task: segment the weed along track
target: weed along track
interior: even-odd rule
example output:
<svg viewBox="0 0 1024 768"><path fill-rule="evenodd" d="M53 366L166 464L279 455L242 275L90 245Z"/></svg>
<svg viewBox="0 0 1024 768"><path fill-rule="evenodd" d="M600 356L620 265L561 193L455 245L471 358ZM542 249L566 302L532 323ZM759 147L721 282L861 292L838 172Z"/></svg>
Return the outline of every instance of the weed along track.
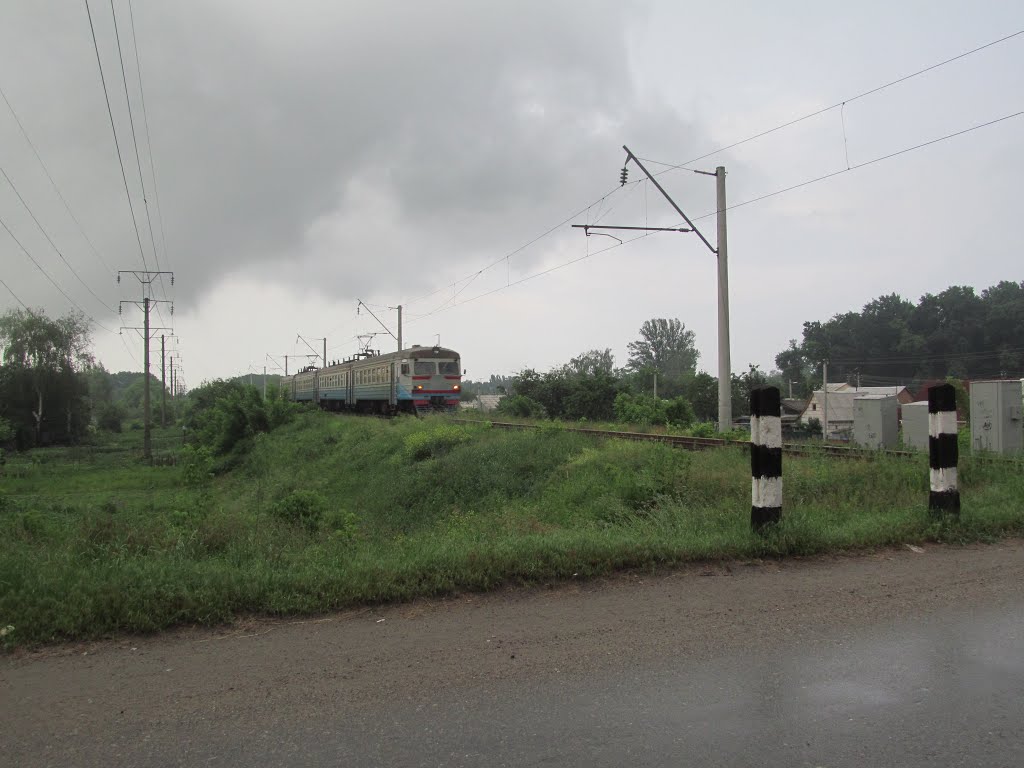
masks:
<svg viewBox="0 0 1024 768"><path fill-rule="evenodd" d="M742 440L620 431L573 427L559 427L566 431L595 437L645 442L656 442L687 450L698 451L729 447L749 448L749 441ZM909 451L868 451L844 446L826 445L805 445L789 443L782 446L785 454L801 456L826 455L844 458L862 458L882 455L903 458L921 458L925 454ZM509 422L489 422L494 428L511 430L524 429L538 429L541 425ZM460 423L476 423L470 420L456 420Z"/></svg>
<svg viewBox="0 0 1024 768"><path fill-rule="evenodd" d="M175 465L153 466L110 452L85 457L73 450L52 450L8 460L0 502L0 620L3 646L16 647L160 629L183 624L218 624L249 615L301 615L431 596L592 577L621 570L725 559L769 558L935 541L977 541L1024 533L1024 475L1017 465L978 462L967 456L961 463L962 512L958 519L936 521L928 512L928 463L878 454L871 461L837 461L817 450L786 461L784 514L767 536L751 532L751 463L742 441L452 420L447 416L383 419L290 409L288 420L229 449L177 448Z"/></svg>
<svg viewBox="0 0 1024 768"><path fill-rule="evenodd" d="M656 442L691 451L703 451L711 449L732 447L749 448L751 442L742 440L608 430L564 426L558 425L559 430L593 437L644 442ZM850 459L879 458L884 457L906 459L927 459L927 453L903 450L873 450L854 447L820 444L783 443L783 453L794 456L828 456ZM545 428L537 424L506 422L485 422L494 428L508 430L528 430ZM994 455L974 456L975 461L1022 464L1019 459ZM454 423L479 424L478 420L452 419Z"/></svg>

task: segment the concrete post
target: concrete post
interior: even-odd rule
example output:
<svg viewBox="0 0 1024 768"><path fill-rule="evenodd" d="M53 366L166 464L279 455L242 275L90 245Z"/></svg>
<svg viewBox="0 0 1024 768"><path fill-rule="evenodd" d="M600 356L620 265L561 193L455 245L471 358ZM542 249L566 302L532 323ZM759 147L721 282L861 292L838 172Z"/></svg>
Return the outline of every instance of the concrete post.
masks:
<svg viewBox="0 0 1024 768"><path fill-rule="evenodd" d="M716 172L718 290L718 304L719 410L719 432L728 432L732 427L731 370L729 312L728 263L726 208L726 171L724 166L717 166Z"/></svg>
<svg viewBox="0 0 1024 768"><path fill-rule="evenodd" d="M782 510L782 457L781 398L779 389L775 387L754 388L750 395L751 458L752 492L751 523L753 530L759 532L769 525L780 521Z"/></svg>
<svg viewBox="0 0 1024 768"><path fill-rule="evenodd" d="M956 393L953 385L944 384L928 388L930 481L929 510L936 515L947 513L958 515L960 510L960 501L957 470L958 460Z"/></svg>

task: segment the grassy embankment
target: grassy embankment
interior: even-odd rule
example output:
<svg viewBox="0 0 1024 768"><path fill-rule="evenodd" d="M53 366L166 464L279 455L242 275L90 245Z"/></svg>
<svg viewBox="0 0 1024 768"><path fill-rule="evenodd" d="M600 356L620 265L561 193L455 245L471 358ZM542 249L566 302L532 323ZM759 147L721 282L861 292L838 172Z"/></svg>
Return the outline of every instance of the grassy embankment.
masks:
<svg viewBox="0 0 1024 768"><path fill-rule="evenodd" d="M9 460L0 488L0 627L15 627L3 640L7 646L95 636L117 631L150 631L181 623L217 623L245 613L276 614L316 612L349 605L603 573L618 569L701 559L775 556L933 540L968 541L1024 532L1024 476L1019 465L961 461L964 512L958 520L936 522L927 515L927 458L844 461L815 457L785 460L785 521L767 537L749 531L749 458L741 448L692 454L655 444L597 440L551 427L516 433L437 420L351 418L305 413L293 423L258 438L252 452L230 473L213 479L183 466L143 467L130 454L85 449L41 451Z"/></svg>

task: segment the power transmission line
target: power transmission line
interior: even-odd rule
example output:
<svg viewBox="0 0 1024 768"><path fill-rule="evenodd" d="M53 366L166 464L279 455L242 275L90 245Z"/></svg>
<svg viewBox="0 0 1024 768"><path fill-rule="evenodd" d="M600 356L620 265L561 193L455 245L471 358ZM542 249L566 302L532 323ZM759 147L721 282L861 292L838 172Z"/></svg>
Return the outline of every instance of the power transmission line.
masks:
<svg viewBox="0 0 1024 768"><path fill-rule="evenodd" d="M118 336L121 340L123 345L134 363L139 366L139 362L124 338L123 334L119 333Z"/></svg>
<svg viewBox="0 0 1024 768"><path fill-rule="evenodd" d="M1024 30L1020 30L934 64L849 97L832 105L812 112L719 148L684 163L674 164L646 158L640 159L668 167L654 175L660 175L677 169L694 170L686 167L690 164L765 136L837 108L842 108L845 104L871 95L1024 34ZM603 202L607 197L621 188L617 187L597 200L513 251L478 270L428 293L402 303L407 307L485 272L559 229L565 224ZM443 309L443 306L414 319L420 319ZM582 257L565 263L566 266L588 257ZM756 201L748 201L725 209L738 207ZM852 170L870 163L863 163L845 170ZM521 280L514 283L508 282L506 288L525 281ZM630 238L619 245L623 245L639 238ZM828 175L805 183L809 183L829 177ZM590 255L601 253L609 249L605 248ZM605 211L599 218L603 218L611 211ZM548 270L538 274L547 274Z"/></svg>
<svg viewBox="0 0 1024 768"><path fill-rule="evenodd" d="M754 198L727 206L724 210L731 210L748 205L855 170L862 168L950 139L1024 115L1024 110L1014 113L924 142L846 168L773 191ZM645 233L579 257L567 261L521 279L454 304L449 305L417 317L409 322L415 322L442 311L466 304L550 273L597 255L618 248L649 236L654 233ZM694 221L716 216L716 212L709 213L693 217Z"/></svg>
<svg viewBox="0 0 1024 768"><path fill-rule="evenodd" d="M76 308L87 318L104 330L113 333L113 331L97 321L91 316L76 302L71 298L39 263L9 228L2 218L0 218L0 224L22 251L57 290Z"/></svg>
<svg viewBox="0 0 1024 768"><path fill-rule="evenodd" d="M93 43L100 74L104 95L118 159L130 212L133 226L137 239L140 255L143 262L144 269L148 269L137 221L135 217L134 210L118 139L110 102L109 95L105 80L94 25L88 0L83 0L86 8Z"/></svg>
<svg viewBox="0 0 1024 768"><path fill-rule="evenodd" d="M165 234L155 169L148 119L148 115L145 102L142 74L133 14L131 0L128 0L128 6L133 48L135 56L137 72L139 80L140 100L142 108L147 149L153 184L153 188L165 264L170 271L171 267L168 256Z"/></svg>
<svg viewBox="0 0 1024 768"><path fill-rule="evenodd" d="M843 106L851 102L871 95L986 49L1024 34L1024 30L1020 30L945 60L939 62L907 75L849 97L830 106L822 108L730 144L718 148L680 164L667 163L647 158L640 159L667 167L655 175L660 175L677 169L692 170L686 166L741 145L750 142Z"/></svg>
<svg viewBox="0 0 1024 768"><path fill-rule="evenodd" d="M1017 112L918 144L845 168L814 178L738 203L729 206L724 210L731 210L741 207L843 174L890 159L964 134L1024 115L1024 110ZM716 214L713 212L695 217L695 220L707 218Z"/></svg>
<svg viewBox="0 0 1024 768"><path fill-rule="evenodd" d="M35 145L32 141L13 107L7 97L0 87L0 94L23 136L30 147L48 179L56 194L61 201L72 220L96 257L108 272L112 271L100 253L86 233L83 227L71 209L69 204L63 195L48 169Z"/></svg>
<svg viewBox="0 0 1024 768"><path fill-rule="evenodd" d="M28 307L1 278L0 277L0 282L16 301L28 312L32 315L32 311Z"/></svg>
<svg viewBox="0 0 1024 768"><path fill-rule="evenodd" d="M81 277L78 273L67 260L38 219L2 166L0 166L0 172L16 195L21 203L45 238L64 264L93 297L100 303L103 308L113 312L114 310L105 303Z"/></svg>
<svg viewBox="0 0 1024 768"><path fill-rule="evenodd" d="M556 231L572 220L585 213L596 205L600 204L608 197L621 189L621 185L617 185L594 202L577 211L539 235L476 271L468 274L462 278L428 293L407 301L403 301L403 306L407 307L412 304L435 295L441 291L454 286L494 267L508 260L540 240Z"/></svg>
<svg viewBox="0 0 1024 768"><path fill-rule="evenodd" d="M116 44L126 99L126 104L137 167L140 178L140 184L153 253L155 258L157 271L161 270L159 258L155 243L154 233L146 195L144 178L141 165L140 153L139 153L133 116L127 83L126 75L119 35L119 31L114 4L114 0L110 0Z"/></svg>

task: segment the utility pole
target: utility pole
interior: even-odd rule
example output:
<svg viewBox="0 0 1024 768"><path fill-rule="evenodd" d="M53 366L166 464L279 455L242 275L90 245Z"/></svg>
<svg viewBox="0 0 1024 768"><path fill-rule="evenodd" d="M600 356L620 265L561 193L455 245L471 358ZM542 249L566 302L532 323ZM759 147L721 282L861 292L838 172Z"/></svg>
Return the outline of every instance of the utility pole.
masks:
<svg viewBox="0 0 1024 768"><path fill-rule="evenodd" d="M142 302L119 302L119 315L124 303L131 303L142 307L144 315L144 328L126 328L130 330L139 330L143 331L144 349L144 419L143 454L146 461L152 461L151 429L151 408L150 353L151 330L174 330L166 327L152 328L150 321L151 306L168 303L173 316L173 302L152 299L147 295L147 290L151 292L152 283L164 275L169 275L172 286L174 281L173 272L120 270L117 275L117 282L120 283L122 274L129 274L135 277L142 287L143 293ZM122 325L122 330L127 329Z"/></svg>
<svg viewBox="0 0 1024 768"><path fill-rule="evenodd" d="M828 417L828 377L827 373L828 369L828 365L827 361L823 361L823 441L827 442L828 438L828 428L829 424Z"/></svg>
<svg viewBox="0 0 1024 768"><path fill-rule="evenodd" d="M717 166L715 174L716 180L717 217L718 303L719 411L719 431L727 431L732 425L731 378L728 274L726 208L726 172L724 166Z"/></svg>
<svg viewBox="0 0 1024 768"><path fill-rule="evenodd" d="M653 396L656 401L658 396L657 393L657 371L655 370L653 374Z"/></svg>
<svg viewBox="0 0 1024 768"><path fill-rule="evenodd" d="M634 162L686 223L688 227L654 227L595 225L572 225L584 230L587 236L591 235L590 230L611 229L679 232L696 234L708 249L717 256L718 296L718 329L719 385L718 432L728 431L732 425L731 376L727 242L725 166L718 166L715 172L693 170L699 174L716 177L717 226L718 248L714 247L700 231L693 222L628 147L624 145L627 156L620 178L621 185L626 183L629 162Z"/></svg>
<svg viewBox="0 0 1024 768"><path fill-rule="evenodd" d="M398 325L397 326L397 340L398 350L400 353L403 349L402 336L402 305L398 305L397 308Z"/></svg>
<svg viewBox="0 0 1024 768"><path fill-rule="evenodd" d="M145 379L144 394L144 456L145 460L151 460L151 432L150 374L150 335L149 324L150 301L149 297L144 297L144 374Z"/></svg>
<svg viewBox="0 0 1024 768"><path fill-rule="evenodd" d="M165 335L161 333L161 428L166 428L166 368L165 345Z"/></svg>
<svg viewBox="0 0 1024 768"><path fill-rule="evenodd" d="M267 397L267 380L266 365L264 365L263 370L263 400L266 401Z"/></svg>

